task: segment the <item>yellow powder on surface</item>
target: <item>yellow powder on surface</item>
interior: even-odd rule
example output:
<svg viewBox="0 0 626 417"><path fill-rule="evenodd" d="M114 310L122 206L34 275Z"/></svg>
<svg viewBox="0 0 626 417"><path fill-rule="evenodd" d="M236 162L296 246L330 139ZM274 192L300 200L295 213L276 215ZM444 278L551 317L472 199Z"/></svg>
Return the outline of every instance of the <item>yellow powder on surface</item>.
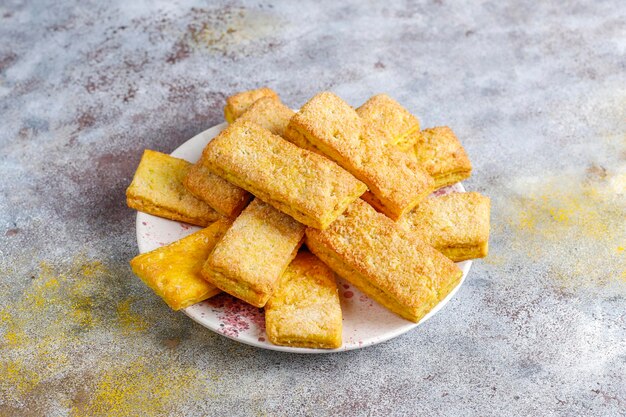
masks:
<svg viewBox="0 0 626 417"><path fill-rule="evenodd" d="M618 248L623 247L626 234L626 178L619 173L615 175L602 169L602 175L597 174L596 169L590 168L584 174L576 173L518 179L512 186L512 197L505 201L499 200L494 212L505 218L506 234L511 237L508 252L495 254L493 259L504 258L511 262L516 262L515 258L523 256L548 265L551 276L567 287L602 285L625 279L626 259Z"/></svg>
<svg viewBox="0 0 626 417"><path fill-rule="evenodd" d="M149 327L148 323L144 320L142 316L134 312L131 306L134 300L133 298L127 298L119 303L116 308L118 318L121 325L127 334L133 332L144 331Z"/></svg>
<svg viewBox="0 0 626 417"><path fill-rule="evenodd" d="M14 360L8 359L2 359L0 362L0 393L9 390L13 390L16 395L21 396L29 392L40 382L40 378L37 372L31 369L24 364L23 360L18 359Z"/></svg>
<svg viewBox="0 0 626 417"><path fill-rule="evenodd" d="M199 398L202 390L193 388L202 385L197 383L201 379L198 371L188 367L176 368L172 365L163 367L163 363L155 363L149 359L141 359L132 362L123 367L116 366L101 373L95 381L94 389L87 398L73 403L71 409L71 416L124 416L147 415L165 415L171 407L172 402L187 399Z"/></svg>
<svg viewBox="0 0 626 417"><path fill-rule="evenodd" d="M0 357L0 381L15 381L15 386L0 383L0 396L7 401L20 402L20 397L29 393L43 380L69 370L68 354L72 346L79 341L72 333L72 327L83 327L84 319L77 320L77 307L71 294L78 294L84 277L80 273L80 267L86 265L91 269L93 265L75 263L65 273L56 273L51 265L42 261L38 273L34 275L30 286L17 302L11 303L0 312L0 337L2 353ZM20 374L19 378L11 375L19 364Z"/></svg>
<svg viewBox="0 0 626 417"><path fill-rule="evenodd" d="M203 398L212 394L208 383L215 380L210 372L196 370L190 365L180 363L177 353L178 344L163 351L158 344L133 342L136 334L150 331L158 312L164 307L156 297L153 304L128 294L129 284L133 278L130 272L113 273L100 262L78 256L68 265L54 266L42 261L23 293L0 310L0 415L16 415L16 409L22 415L44 415L60 405L67 408L74 415L104 415L127 416L167 414L171 407L192 398ZM49 397L52 391L57 397ZM146 311L146 307L156 309Z"/></svg>

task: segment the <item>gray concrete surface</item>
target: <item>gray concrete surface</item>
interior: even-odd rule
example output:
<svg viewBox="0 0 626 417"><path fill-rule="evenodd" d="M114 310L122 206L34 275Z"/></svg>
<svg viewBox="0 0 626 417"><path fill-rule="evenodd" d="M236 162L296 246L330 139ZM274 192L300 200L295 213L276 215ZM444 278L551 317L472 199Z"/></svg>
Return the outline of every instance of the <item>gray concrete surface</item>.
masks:
<svg viewBox="0 0 626 417"><path fill-rule="evenodd" d="M282 3L174 1L6 1L0 5L0 415L285 415L436 415L447 416L626 415L626 20L626 4L621 1L515 1L341 2ZM474 174L465 187L490 195L493 206L490 257L476 262L464 286L440 314L411 333L375 347L343 354L300 356L263 351L232 342L171 311L131 274L127 261L137 253L133 211L125 207L124 193L144 147L168 152L193 135L223 120L223 98L231 93L262 85L274 87L291 107L298 107L317 91L331 89L356 106L376 92L387 92L420 117L424 127L445 124L454 128L473 160Z"/></svg>

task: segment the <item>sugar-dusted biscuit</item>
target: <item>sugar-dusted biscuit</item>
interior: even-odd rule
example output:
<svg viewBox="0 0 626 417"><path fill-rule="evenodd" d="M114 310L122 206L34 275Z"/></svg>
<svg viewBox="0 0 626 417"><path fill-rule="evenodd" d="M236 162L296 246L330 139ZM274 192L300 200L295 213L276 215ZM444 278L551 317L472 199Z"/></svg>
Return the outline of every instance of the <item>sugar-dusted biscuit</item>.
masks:
<svg viewBox="0 0 626 417"><path fill-rule="evenodd" d="M403 230L390 219L375 210L362 200L357 200L327 229L322 231L311 228L306 229L306 244L309 249L339 275L349 281L370 297L393 312L413 322L417 322L439 302L460 282L462 271L450 260L412 234Z"/></svg>
<svg viewBox="0 0 626 417"><path fill-rule="evenodd" d="M451 185L470 177L472 168L470 161L463 147L452 130L446 126L428 128L414 134L416 138L415 145L413 150L418 162L434 179L437 188Z"/></svg>
<svg viewBox="0 0 626 417"><path fill-rule="evenodd" d="M371 192L381 204L381 211L393 219L397 219L405 213L409 211L434 190L434 181L414 160L398 149L377 137L380 133L375 129L368 129L353 108L333 93L325 92L316 95L303 106L292 118L286 133L287 139L305 140L311 143L308 147L326 155L366 184Z"/></svg>
<svg viewBox="0 0 626 417"><path fill-rule="evenodd" d="M211 297L221 292L218 288L204 280L201 274L202 267L206 259L217 242L230 226L230 222L224 218L205 228L171 244L133 258L130 262L133 272L174 310L182 309Z"/></svg>
<svg viewBox="0 0 626 417"><path fill-rule="evenodd" d="M325 154L321 150L317 148L310 142L308 140L306 136L294 127L294 125L290 123L285 130L283 137L292 143L299 147L319 154L325 156Z"/></svg>
<svg viewBox="0 0 626 417"><path fill-rule="evenodd" d="M384 93L373 96L356 110L357 114L362 118L364 123L368 128L372 128L381 132L388 142L403 150L411 148L415 142L415 138L410 134L420 130L419 120L406 109L393 99Z"/></svg>
<svg viewBox="0 0 626 417"><path fill-rule="evenodd" d="M279 100L278 94L271 89L264 86L263 88L241 92L231 96L226 99L226 104L224 111L225 118L228 123L232 123L240 116L257 100L264 97L268 97Z"/></svg>
<svg viewBox="0 0 626 417"><path fill-rule="evenodd" d="M454 193L443 196L428 198L422 202L412 211L401 218L397 223L403 228L413 233L419 238L441 252L455 262L487 256L490 224L490 199L476 192Z"/></svg>
<svg viewBox="0 0 626 417"><path fill-rule="evenodd" d="M283 272L296 255L303 240L305 226L292 218L260 200L255 198L240 215L215 247L203 266L202 273L205 279L222 290L257 307L263 307L274 291Z"/></svg>
<svg viewBox="0 0 626 417"><path fill-rule="evenodd" d="M183 185L183 180L192 164L184 160L151 150L145 150L133 179L126 192L128 206L134 209L157 216L201 226L206 226L222 217L207 204L193 196Z"/></svg>
<svg viewBox="0 0 626 417"><path fill-rule="evenodd" d="M233 218L239 214L252 198L252 194L237 186L232 184L210 171L206 165L203 155L189 171L185 178L184 183L188 190L198 198L204 201L221 214ZM276 135L282 135L294 112L283 104L275 97L263 97L254 102L237 120L238 124L246 121L254 123L267 129Z"/></svg>
<svg viewBox="0 0 626 417"><path fill-rule="evenodd" d="M276 135L283 136L285 130L291 118L296 113L274 97L264 97L254 102L237 120L240 121L246 121L258 124Z"/></svg>
<svg viewBox="0 0 626 417"><path fill-rule="evenodd" d="M268 301L265 308L266 332L271 343L278 345L314 348L339 348L342 343L342 314L334 272L320 260L309 252L301 251L289 265L281 278L277 289Z"/></svg>
<svg viewBox="0 0 626 417"><path fill-rule="evenodd" d="M250 193L232 184L210 171L201 157L189 170L184 180L184 185L193 195L209 204L214 209L222 215L232 218L236 217L245 207L253 197Z"/></svg>
<svg viewBox="0 0 626 417"><path fill-rule="evenodd" d="M214 173L249 192L306 225L319 228L326 228L353 201L365 192L366 186L329 159L310 151L302 149L256 124L244 121L230 126L206 146L204 158L207 164Z"/></svg>

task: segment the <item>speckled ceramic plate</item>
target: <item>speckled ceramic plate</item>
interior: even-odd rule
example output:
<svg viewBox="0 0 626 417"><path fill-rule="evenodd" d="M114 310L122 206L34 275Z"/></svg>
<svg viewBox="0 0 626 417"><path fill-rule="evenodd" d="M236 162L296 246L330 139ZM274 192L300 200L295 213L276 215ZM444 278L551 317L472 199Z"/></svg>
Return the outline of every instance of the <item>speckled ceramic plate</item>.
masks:
<svg viewBox="0 0 626 417"><path fill-rule="evenodd" d="M460 284L417 324L407 321L392 313L367 297L345 280L338 280L343 314L343 346L335 350L284 347L271 344L267 339L265 331L263 310L249 305L226 294L222 294L187 308L183 312L198 323L222 335L240 342L262 348L281 351L303 353L324 353L357 349L380 343L403 334L423 323L443 308L461 286L469 272L472 262L466 261L457 264L463 271L463 276ZM141 253L147 252L182 238L200 228L194 226L153 216L139 212L137 216L136 226L138 246ZM190 139L174 151L171 155L193 162L197 161L207 143L226 127L226 122L207 130ZM461 183L436 191L438 195L456 191L465 192Z"/></svg>

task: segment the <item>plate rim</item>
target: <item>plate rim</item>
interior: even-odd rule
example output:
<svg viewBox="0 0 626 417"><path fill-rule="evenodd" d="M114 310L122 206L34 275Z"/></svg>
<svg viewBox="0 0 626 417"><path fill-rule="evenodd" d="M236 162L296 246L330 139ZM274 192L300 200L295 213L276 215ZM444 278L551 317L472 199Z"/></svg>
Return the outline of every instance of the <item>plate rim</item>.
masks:
<svg viewBox="0 0 626 417"><path fill-rule="evenodd" d="M193 306L179 310L195 322L219 335L240 343L258 348L288 353L311 354L323 354L352 351L380 344L405 334L427 321L433 316L441 311L454 297L465 281L473 264L473 260L468 260L459 265L463 273L461 280L455 288L417 323L413 323L407 320L407 325L395 329L386 333L382 337L377 337L368 342L348 344L344 341L341 347L336 349L318 349L276 345L235 337L225 334L210 326L190 310ZM187 160L190 160L182 156L187 148L195 146L197 142L206 140L205 146L227 126L228 122L222 122L202 131L181 144L169 154L172 156ZM149 251L143 244L143 240L140 236L144 216L152 216L137 210L135 223L137 244L140 254ZM464 185L460 182L456 184L462 190L459 192L466 192ZM176 222L173 220L163 219L167 221Z"/></svg>

